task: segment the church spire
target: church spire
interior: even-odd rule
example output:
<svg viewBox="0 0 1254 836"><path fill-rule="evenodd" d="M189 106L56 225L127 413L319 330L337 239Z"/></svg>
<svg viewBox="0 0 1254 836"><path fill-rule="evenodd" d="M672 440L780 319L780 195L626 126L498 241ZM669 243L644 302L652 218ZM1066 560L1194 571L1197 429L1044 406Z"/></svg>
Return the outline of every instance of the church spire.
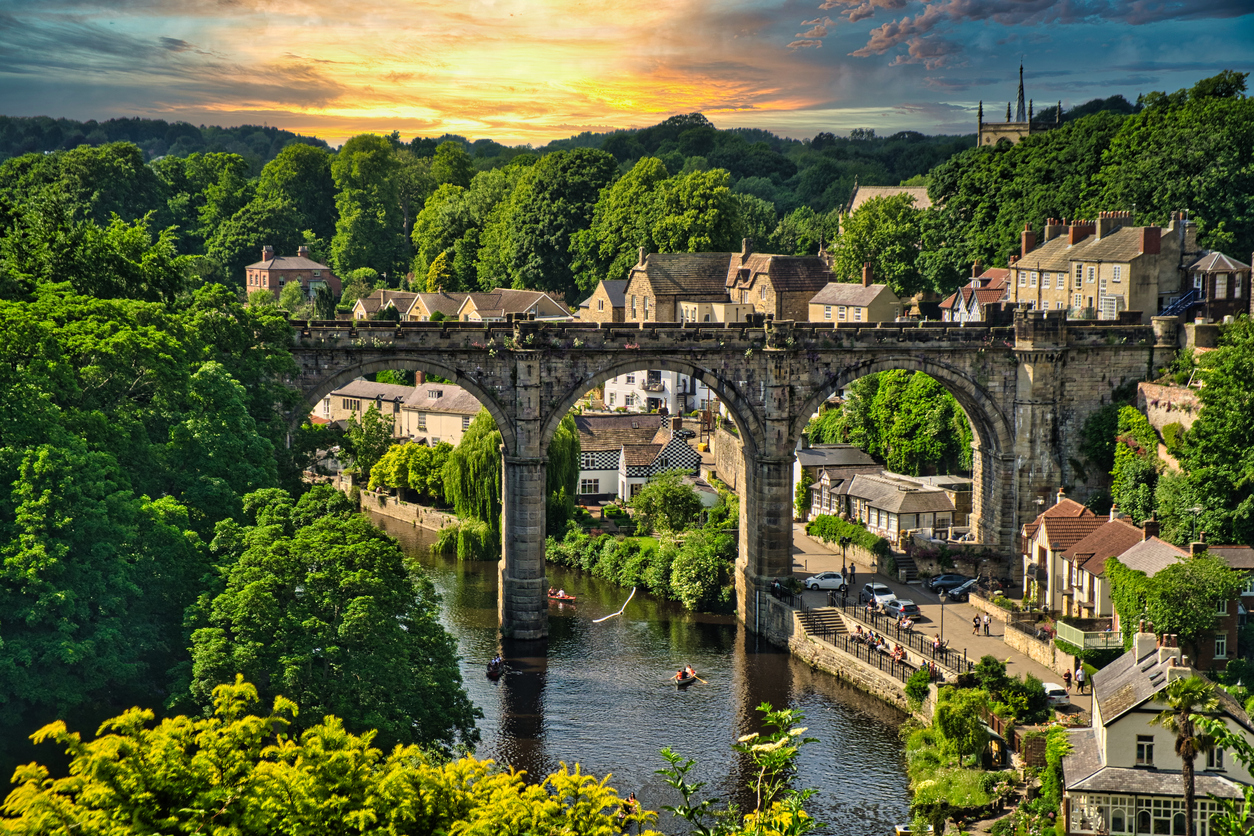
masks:
<svg viewBox="0 0 1254 836"><path fill-rule="evenodd" d="M1023 66L1021 62L1019 73L1019 82L1017 102L1014 121L1018 122L1022 122L1026 121L1025 104L1025 98L1023 80Z"/></svg>

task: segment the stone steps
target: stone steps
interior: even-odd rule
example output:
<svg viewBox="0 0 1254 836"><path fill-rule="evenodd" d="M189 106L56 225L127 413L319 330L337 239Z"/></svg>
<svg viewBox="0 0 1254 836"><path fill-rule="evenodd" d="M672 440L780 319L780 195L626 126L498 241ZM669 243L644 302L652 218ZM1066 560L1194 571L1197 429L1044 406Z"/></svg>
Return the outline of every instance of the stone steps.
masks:
<svg viewBox="0 0 1254 836"><path fill-rule="evenodd" d="M847 631L842 617L836 608L828 607L822 607L814 609L796 612L798 619L808 635L824 635L828 637L846 635Z"/></svg>
<svg viewBox="0 0 1254 836"><path fill-rule="evenodd" d="M917 566L913 558L908 555L902 553L893 555L901 580L906 583L910 583L918 580L918 571Z"/></svg>

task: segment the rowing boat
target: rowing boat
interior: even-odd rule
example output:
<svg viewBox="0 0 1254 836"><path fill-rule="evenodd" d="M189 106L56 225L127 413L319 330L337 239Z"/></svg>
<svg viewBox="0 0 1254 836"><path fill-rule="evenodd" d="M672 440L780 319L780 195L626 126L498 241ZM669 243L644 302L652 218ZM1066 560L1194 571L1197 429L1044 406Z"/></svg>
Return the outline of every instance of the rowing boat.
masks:
<svg viewBox="0 0 1254 836"><path fill-rule="evenodd" d="M677 674L671 678L676 683L677 687L682 688L692 684L693 682L697 681L697 677L695 673L690 675L686 674L682 675Z"/></svg>
<svg viewBox="0 0 1254 836"><path fill-rule="evenodd" d="M574 603L576 600L576 596L572 595L566 595L548 594L548 599L561 602L567 602Z"/></svg>

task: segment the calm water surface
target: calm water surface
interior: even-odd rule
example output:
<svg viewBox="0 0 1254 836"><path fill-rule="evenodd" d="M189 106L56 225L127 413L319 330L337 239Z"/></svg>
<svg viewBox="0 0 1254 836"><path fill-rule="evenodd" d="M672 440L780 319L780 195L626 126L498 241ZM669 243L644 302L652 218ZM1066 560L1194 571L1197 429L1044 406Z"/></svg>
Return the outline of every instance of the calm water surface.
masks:
<svg viewBox="0 0 1254 836"><path fill-rule="evenodd" d="M678 802L678 796L653 771L665 765L658 752L665 746L699 761L690 777L707 783L708 793L748 804L746 762L729 747L740 735L759 729L757 706L764 702L802 710L809 735L821 741L802 748L797 786L818 789L806 809L829 826L823 832L848 836L889 836L895 823L908 821L908 793L897 727L903 717L898 712L809 668L788 654L748 634L731 618L697 615L638 592L621 617L596 625L592 620L619 610L629 592L585 574L548 566L549 582L579 597L576 605L551 605L548 643L500 642L497 633L497 564L458 562L429 555L430 533L381 517L374 520L423 563L443 598L443 623L458 641L466 689L484 714L476 754L542 776L566 763L600 777L612 772L611 784L624 796L632 790L649 810ZM685 663L691 663L705 681L680 692L665 680ZM511 671L495 684L484 676L484 663L499 651L506 657ZM671 834L683 830L677 820L663 811L657 828Z"/></svg>

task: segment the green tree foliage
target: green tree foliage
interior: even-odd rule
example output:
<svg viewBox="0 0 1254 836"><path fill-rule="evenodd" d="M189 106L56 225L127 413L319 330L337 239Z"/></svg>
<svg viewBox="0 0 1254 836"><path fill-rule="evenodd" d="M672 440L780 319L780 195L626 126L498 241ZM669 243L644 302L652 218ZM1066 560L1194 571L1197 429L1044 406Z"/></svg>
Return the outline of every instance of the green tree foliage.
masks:
<svg viewBox="0 0 1254 836"><path fill-rule="evenodd" d="M661 473L649 480L630 501L636 523L643 530L649 531L674 532L683 531L695 522L702 509L701 502L694 488L682 481L687 472L677 469Z"/></svg>
<svg viewBox="0 0 1254 836"><path fill-rule="evenodd" d="M860 281L864 263L871 263L875 282L888 284L894 293L904 299L923 289L925 285L917 265L920 250L921 230L921 211L913 206L914 198L907 194L872 198L842 220L840 236L830 249L833 257L832 269L838 281Z"/></svg>
<svg viewBox="0 0 1254 836"><path fill-rule="evenodd" d="M227 285L238 288L245 286L246 266L261 259L263 246L273 246L277 255L295 255L298 246L304 242L297 205L289 200L258 196L213 227L205 243L205 253L222 265L227 277Z"/></svg>
<svg viewBox="0 0 1254 836"><path fill-rule="evenodd" d="M494 420L486 409L481 409L464 433L460 442L450 454L444 468L444 496L459 517L482 521L490 527L489 552L498 552L500 543L501 489L501 437Z"/></svg>
<svg viewBox="0 0 1254 836"><path fill-rule="evenodd" d="M318 238L329 240L334 235L336 222L335 185L331 172L331 154L325 149L306 144L297 143L288 146L262 168L257 188L257 197L272 205L286 203L292 207L295 225L302 230L309 230Z"/></svg>
<svg viewBox="0 0 1254 836"><path fill-rule="evenodd" d="M426 276L425 291L434 293L451 290L453 277L446 253L440 252L431 264Z"/></svg>
<svg viewBox="0 0 1254 836"><path fill-rule="evenodd" d="M162 184L153 170L147 166L139 149L128 143L110 143L96 147L84 145L67 151L49 154L29 154L5 161L0 167L0 203L20 209L54 196L83 213L80 218L104 227L116 213L124 222L132 223L157 210L155 224L162 228L174 220L166 213Z"/></svg>
<svg viewBox="0 0 1254 836"><path fill-rule="evenodd" d="M839 228L839 218L837 209L822 215L807 206L798 208L787 214L780 220L767 243L770 251L788 255L814 255L818 253L820 245L829 245L837 239Z"/></svg>
<svg viewBox="0 0 1254 836"><path fill-rule="evenodd" d="M288 312L294 314L308 303L300 281L292 281L284 285L280 292L278 302L279 307Z"/></svg>
<svg viewBox="0 0 1254 836"><path fill-rule="evenodd" d="M370 490L377 490L381 487L412 490L423 501L443 501L444 466L454 448L445 441L432 447L415 443L393 445L372 469L368 485Z"/></svg>
<svg viewBox="0 0 1254 836"><path fill-rule="evenodd" d="M474 719L479 715L461 688L454 641L438 623L438 598L430 582L417 567L406 567L399 545L357 513L340 492L319 485L295 503L281 490L248 495L244 503L255 526L241 529L233 522L221 523L215 541L225 573L225 589L210 603L193 634L191 695L207 706L217 685L239 673L264 685L259 689L265 699L287 694L304 704L310 719L296 718L297 729L313 725L326 713L341 718L351 731L377 729L384 745L417 743L450 746L458 741L475 742Z"/></svg>
<svg viewBox="0 0 1254 836"><path fill-rule="evenodd" d="M359 420L355 414L350 416L347 422L344 444L345 452L364 479L368 480L375 465L384 455L391 445L394 437L394 418L390 415L383 415L375 404L371 404Z"/></svg>
<svg viewBox="0 0 1254 836"><path fill-rule="evenodd" d="M1127 406L1119 409L1111 492L1114 502L1138 524L1149 517L1153 510L1159 463L1157 455L1158 436L1143 414L1133 406Z"/></svg>
<svg viewBox="0 0 1254 836"><path fill-rule="evenodd" d="M794 508L797 518L805 520L809 513L811 503L810 488L813 484L814 480L809 471L803 468L794 491Z"/></svg>
<svg viewBox="0 0 1254 836"><path fill-rule="evenodd" d="M448 184L464 188L469 186L475 174L474 162L466 152L461 143L449 140L442 143L437 147L431 163L431 175L437 185Z"/></svg>
<svg viewBox="0 0 1254 836"><path fill-rule="evenodd" d="M887 540L870 532L859 523L851 522L834 515L818 515L805 526L808 535L822 540L830 545L838 545L843 538L848 537L851 542L860 546L881 557L889 555L890 545Z"/></svg>
<svg viewBox="0 0 1254 836"><path fill-rule="evenodd" d="M332 244L332 265L338 274L345 275L358 267L370 267L387 276L399 276L407 262L408 243L404 238L404 218L401 210L398 175L400 164L387 138L363 133L348 140L332 160L331 171L337 188L336 205L339 216Z"/></svg>
<svg viewBox="0 0 1254 836"><path fill-rule="evenodd" d="M1200 643L1214 631L1219 606L1230 602L1244 585L1244 575L1230 567L1218 556L1204 553L1184 561L1169 565L1150 577L1143 572L1131 569L1114 558L1109 558L1105 565L1105 573L1110 580L1112 600L1123 626L1125 648L1130 646L1132 633L1143 617L1153 624L1156 631L1178 635L1184 646L1191 649L1195 658Z"/></svg>
<svg viewBox="0 0 1254 836"><path fill-rule="evenodd" d="M647 252L657 251L657 244L653 237L653 228L656 218L655 200L658 187L671 176L664 163L655 157L645 157L638 160L628 173L602 192L594 210L590 226L576 233L571 240L572 267L578 286L585 292L593 290L600 280L625 280L631 267L638 262L638 247L645 247Z"/></svg>
<svg viewBox="0 0 1254 836"><path fill-rule="evenodd" d="M707 171L698 171L668 179L660 185L655 199L657 204L657 219L654 224L653 237L660 252L709 252L738 250L743 226L739 203L729 188L730 178L728 173L720 168Z"/></svg>
<svg viewBox="0 0 1254 836"><path fill-rule="evenodd" d="M1200 676L1193 676L1172 680L1156 697L1156 701L1167 707L1151 720L1151 724L1160 726L1175 736L1175 753L1181 760L1185 815L1185 836L1194 836L1196 829L1194 820L1195 806L1195 786L1194 763L1198 755L1211 750L1215 744L1213 738L1198 729L1195 719L1196 714L1213 714L1220 706L1213 683Z"/></svg>
<svg viewBox="0 0 1254 836"><path fill-rule="evenodd" d="M671 563L670 591L674 598L690 610L711 611L727 608L728 600L730 562L727 557L734 552L734 543L731 536L725 533L693 529L684 534Z"/></svg>
<svg viewBox="0 0 1254 836"><path fill-rule="evenodd" d="M948 685L940 689L934 717L935 728L943 735L946 748L961 758L977 755L982 751L988 740L988 730L983 719L983 712L988 706L988 694L980 689L958 689Z"/></svg>

